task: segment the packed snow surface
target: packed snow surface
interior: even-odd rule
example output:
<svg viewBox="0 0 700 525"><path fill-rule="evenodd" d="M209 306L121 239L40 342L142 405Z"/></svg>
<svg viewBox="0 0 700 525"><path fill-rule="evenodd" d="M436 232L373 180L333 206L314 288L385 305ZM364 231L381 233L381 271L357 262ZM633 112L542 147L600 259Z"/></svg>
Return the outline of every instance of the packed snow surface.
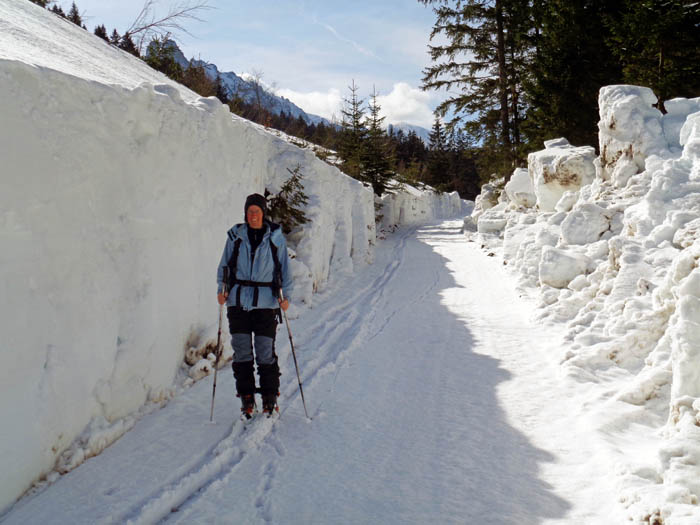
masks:
<svg viewBox="0 0 700 525"><path fill-rule="evenodd" d="M556 356L562 327L531 322L532 304L517 295L514 281L497 258L486 257L477 244L467 242L460 230L461 220L425 226L400 228L377 246L375 263L330 284L291 325L311 421L305 418L285 330L280 326L277 345L283 373L279 420L256 419L245 427L240 421L229 367L218 374L215 424L208 423L212 378L199 382L172 400L165 408L142 418L122 439L32 498L25 498L5 517L4 524L56 521L66 523L299 523L609 523L617 508L608 464L589 461L598 443L586 421L579 421L581 385L562 381Z"/></svg>

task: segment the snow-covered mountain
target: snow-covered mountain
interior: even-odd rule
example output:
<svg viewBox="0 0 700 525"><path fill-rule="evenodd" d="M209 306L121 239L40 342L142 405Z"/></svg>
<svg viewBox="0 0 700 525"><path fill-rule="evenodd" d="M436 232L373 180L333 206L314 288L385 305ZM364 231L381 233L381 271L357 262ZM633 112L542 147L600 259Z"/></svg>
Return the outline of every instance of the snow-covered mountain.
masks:
<svg viewBox="0 0 700 525"><path fill-rule="evenodd" d="M259 101L262 107L275 114L285 113L295 118L302 117L307 124L318 124L322 122L328 126L332 125L327 119L306 112L288 99L274 94L261 82L250 78L246 75L240 76L233 72L220 72L215 64L192 58L192 63L204 68L209 78L213 80L219 77L230 96L236 95L242 98L246 103L255 104ZM167 41L173 49L174 58L183 69L187 69L191 62L186 58L175 42Z"/></svg>
<svg viewBox="0 0 700 525"><path fill-rule="evenodd" d="M327 119L314 114L308 113L285 97L276 95L262 82L257 82L245 74L240 76L233 72L219 72L217 65L196 59L192 59L193 64L204 67L210 79L214 80L219 76L230 95L237 94L247 102L253 104L257 103L259 97L262 106L273 113L278 114L284 113L296 118L301 117L309 124L317 124L322 123L327 126L334 126L332 122ZM415 132L427 147L430 141L430 131L423 127L403 122L399 122L386 127L401 130L407 134L411 131ZM172 46L175 60L185 69L191 64L174 41L168 42Z"/></svg>
<svg viewBox="0 0 700 525"><path fill-rule="evenodd" d="M387 127L389 131L394 130L400 130L407 134L410 132L414 132L423 142L427 147L430 143L430 130L427 129L420 126L409 124L404 122L400 122L395 124L389 124Z"/></svg>

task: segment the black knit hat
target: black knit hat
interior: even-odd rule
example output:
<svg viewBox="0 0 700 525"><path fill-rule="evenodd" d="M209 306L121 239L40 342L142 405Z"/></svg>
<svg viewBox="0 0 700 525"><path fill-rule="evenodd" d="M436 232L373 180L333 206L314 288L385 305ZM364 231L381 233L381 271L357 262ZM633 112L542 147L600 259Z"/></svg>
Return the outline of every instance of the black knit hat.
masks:
<svg viewBox="0 0 700 525"><path fill-rule="evenodd" d="M248 208L252 205L256 205L261 209L263 213L263 217L265 218L267 214L267 205L265 197L259 194L255 193L250 195L246 198L244 209L244 218L247 214Z"/></svg>

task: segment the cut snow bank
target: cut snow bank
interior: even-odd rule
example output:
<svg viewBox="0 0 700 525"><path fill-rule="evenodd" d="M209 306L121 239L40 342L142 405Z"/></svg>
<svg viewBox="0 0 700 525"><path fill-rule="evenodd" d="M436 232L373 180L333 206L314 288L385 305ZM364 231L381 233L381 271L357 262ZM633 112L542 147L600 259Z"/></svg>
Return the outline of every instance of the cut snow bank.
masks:
<svg viewBox="0 0 700 525"><path fill-rule="evenodd" d="M409 224L420 224L446 218L452 218L465 215L471 212L471 204L461 199L457 192L445 193L434 192L430 189L421 189L405 184L392 184L390 188L390 193L386 193L379 199L381 220L381 226L386 227Z"/></svg>
<svg viewBox="0 0 700 525"><path fill-rule="evenodd" d="M242 220L245 195L281 186L288 168L300 164L305 175L305 189L313 204L308 214L311 221L292 266L297 282L291 301L309 300L311 288L322 286L331 273L331 261L351 269L354 262L371 260L374 237L374 211L371 191L322 162L241 119L235 118L215 98L184 103L170 85L142 85L134 89L96 83L16 62L0 61L0 116L0 155L3 159L0 229L1 238L3 354L12 355L12 366L2 369L2 420L7 424L2 443L3 471L2 494L12 499L40 473L52 467L57 457L94 417L111 421L126 416L147 401L167 398L186 345L197 344L216 319L215 271L229 226Z"/></svg>
<svg viewBox="0 0 700 525"><path fill-rule="evenodd" d="M595 169L595 177L563 193L555 180L546 193L537 190L544 159L556 159L552 150L574 149L559 141L529 156L529 169L538 202L533 208L508 187L499 204L469 218L475 220L482 242L491 250L501 250L505 263L518 272L523 290L538 288L541 305L539 317L567 323L566 349L560 358L567 376L576 381L600 385L580 400L588 417L601 433L600 454L616 465L619 482L620 517L611 521L649 522L651 518L668 523L700 523L700 287L700 99L668 101L669 114L663 115L651 106L657 101L650 89L633 86L607 86L600 91L600 157L593 159L587 153L580 158ZM657 450L657 457L632 453L630 443ZM515 172L518 187L527 189L520 171ZM556 189L560 197L542 200L543 195L553 196ZM492 187L485 190L491 201Z"/></svg>
<svg viewBox="0 0 700 525"><path fill-rule="evenodd" d="M202 344L214 330L217 316L215 272L229 226L243 220L243 201L250 192L277 191L297 164L302 168L310 222L294 241L292 304L310 303L312 294L337 271L350 271L356 263L371 262L376 235L373 192L312 155L233 115L214 98L202 98L149 69L143 62L104 43L101 39L24 0L6 0L0 3L0 175L3 189L0 195L0 272L2 355L0 414L3 428L0 443L0 510L10 504L42 474L54 469L68 470L105 447L134 424L131 418L147 401L162 402L173 395L174 378L188 348ZM428 202L429 219L445 211L444 201Z"/></svg>

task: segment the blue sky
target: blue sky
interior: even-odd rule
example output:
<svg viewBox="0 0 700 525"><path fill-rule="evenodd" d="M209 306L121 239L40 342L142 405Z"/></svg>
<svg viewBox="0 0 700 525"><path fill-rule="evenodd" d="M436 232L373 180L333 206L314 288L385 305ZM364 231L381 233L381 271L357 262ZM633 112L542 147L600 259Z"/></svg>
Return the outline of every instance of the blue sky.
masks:
<svg viewBox="0 0 700 525"><path fill-rule="evenodd" d="M415 0L325 0L303 1L267 0L208 0L212 9L199 14L204 22L189 21L185 26L193 35L179 34L178 39L184 53L216 64L221 71L233 71L239 74L255 71L263 73L262 81L310 112L329 118L338 111L353 79L358 86L361 98L367 99L374 85L380 97L379 102L389 122L403 121L430 128L433 120L432 111L445 94L419 90L422 69L430 64L427 47L434 18L432 10ZM114 27L122 34L139 12L145 0L75 0L90 30L103 22L110 33ZM160 0L158 4L162 13L174 2ZM65 10L70 7L70 0L58 0Z"/></svg>

